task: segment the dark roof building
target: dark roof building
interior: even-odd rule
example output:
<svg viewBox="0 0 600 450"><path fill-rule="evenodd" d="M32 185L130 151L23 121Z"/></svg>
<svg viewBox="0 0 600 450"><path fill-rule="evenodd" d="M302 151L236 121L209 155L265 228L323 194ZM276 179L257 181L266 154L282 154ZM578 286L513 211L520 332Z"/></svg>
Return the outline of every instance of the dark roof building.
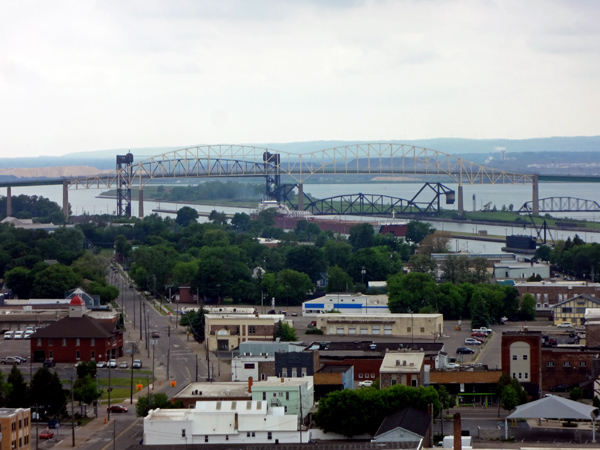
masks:
<svg viewBox="0 0 600 450"><path fill-rule="evenodd" d="M430 442L429 437L429 429L431 420L431 416L426 412L411 406L403 409L386 417L383 421L374 438L375 442L411 442L423 440L422 447L429 447Z"/></svg>

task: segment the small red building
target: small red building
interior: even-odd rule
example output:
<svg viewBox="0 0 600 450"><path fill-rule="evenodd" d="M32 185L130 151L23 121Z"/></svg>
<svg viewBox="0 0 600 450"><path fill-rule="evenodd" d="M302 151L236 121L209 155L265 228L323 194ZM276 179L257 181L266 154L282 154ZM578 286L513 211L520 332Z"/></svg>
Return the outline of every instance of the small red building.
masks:
<svg viewBox="0 0 600 450"><path fill-rule="evenodd" d="M31 337L30 343L33 362L41 362L47 359L52 359L56 362L65 363L74 363L80 361L105 361L109 359L115 359L123 356L123 336L122 331L116 329L116 324L111 322L104 322L93 318L86 315L85 302L78 296L74 296L69 306L69 316L52 323L46 327L38 330Z"/></svg>

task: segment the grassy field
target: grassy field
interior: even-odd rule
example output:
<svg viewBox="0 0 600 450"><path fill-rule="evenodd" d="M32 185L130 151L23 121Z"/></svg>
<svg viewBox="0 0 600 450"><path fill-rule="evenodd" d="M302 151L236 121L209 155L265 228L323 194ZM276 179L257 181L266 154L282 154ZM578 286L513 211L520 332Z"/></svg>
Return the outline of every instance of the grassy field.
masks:
<svg viewBox="0 0 600 450"><path fill-rule="evenodd" d="M130 397L131 393L131 378L125 377L116 377L111 379L111 385L113 389L111 393L111 401L117 402ZM137 391L137 385L141 384L145 389L148 385L148 379L145 377L134 377L134 395ZM103 401L108 399L108 393L106 389L109 381L108 378L99 378L98 380L99 384L103 386L104 391L102 397Z"/></svg>
<svg viewBox="0 0 600 450"><path fill-rule="evenodd" d="M127 377L115 377L111 379L111 385L114 387L122 387L124 386L129 387L131 382L131 378ZM133 381L135 386L142 383L145 387L147 383L147 377L138 377L134 376ZM104 386L108 386L109 382L109 378L99 378L98 381L100 385ZM150 375L149 379L151 380L152 378Z"/></svg>

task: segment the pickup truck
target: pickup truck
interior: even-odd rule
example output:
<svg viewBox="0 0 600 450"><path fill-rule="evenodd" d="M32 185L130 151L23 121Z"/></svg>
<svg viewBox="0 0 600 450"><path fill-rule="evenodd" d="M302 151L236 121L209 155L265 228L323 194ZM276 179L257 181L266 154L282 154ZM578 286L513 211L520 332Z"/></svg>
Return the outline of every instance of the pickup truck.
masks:
<svg viewBox="0 0 600 450"><path fill-rule="evenodd" d="M19 365L21 364L21 360L17 358L12 356L8 356L0 360L0 364L4 364L3 365L7 364L14 365L14 364Z"/></svg>
<svg viewBox="0 0 600 450"><path fill-rule="evenodd" d="M471 329L473 333L477 332L486 333L492 333L492 330L486 327L482 327L480 328Z"/></svg>

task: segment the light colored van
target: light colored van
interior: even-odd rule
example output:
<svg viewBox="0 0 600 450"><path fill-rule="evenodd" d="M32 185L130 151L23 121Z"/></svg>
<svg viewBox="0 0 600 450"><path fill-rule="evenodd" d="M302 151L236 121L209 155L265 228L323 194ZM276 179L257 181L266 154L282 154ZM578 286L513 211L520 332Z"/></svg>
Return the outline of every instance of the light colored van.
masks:
<svg viewBox="0 0 600 450"><path fill-rule="evenodd" d="M559 324L558 323L557 327L562 328L571 328L573 326L571 322L563 322Z"/></svg>
<svg viewBox="0 0 600 450"><path fill-rule="evenodd" d="M14 335L14 331L8 331L4 333L4 339L13 339Z"/></svg>
<svg viewBox="0 0 600 450"><path fill-rule="evenodd" d="M13 339L23 339L24 333L24 331L16 331L14 335Z"/></svg>

